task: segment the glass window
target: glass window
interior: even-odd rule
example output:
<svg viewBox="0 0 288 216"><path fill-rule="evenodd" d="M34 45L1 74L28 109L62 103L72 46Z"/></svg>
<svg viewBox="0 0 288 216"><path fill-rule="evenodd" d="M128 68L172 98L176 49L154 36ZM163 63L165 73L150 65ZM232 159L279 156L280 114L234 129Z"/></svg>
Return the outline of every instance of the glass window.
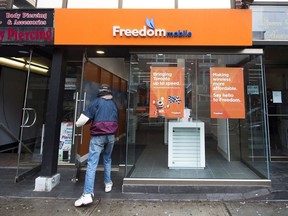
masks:
<svg viewBox="0 0 288 216"><path fill-rule="evenodd" d="M87 0L80 0L82 1L76 0L69 0L67 6L67 8L118 8L118 0L104 0L106 1L98 0L93 0L95 1Z"/></svg>
<svg viewBox="0 0 288 216"><path fill-rule="evenodd" d="M197 9L206 8L231 8L231 1L229 0L220 0L222 1L209 0L195 1L197 0L192 1L182 0L178 0L178 8L195 8L193 9L199 8Z"/></svg>
<svg viewBox="0 0 288 216"><path fill-rule="evenodd" d="M38 0L37 3L37 8L62 8L62 0L52 0L48 1L44 0Z"/></svg>
<svg viewBox="0 0 288 216"><path fill-rule="evenodd" d="M253 20L252 18L253 40L256 41L264 41L262 40L271 41L287 41L288 39L287 22L288 14L287 16L288 7L286 6L259 6L255 5L250 7L252 10Z"/></svg>
<svg viewBox="0 0 288 216"><path fill-rule="evenodd" d="M133 54L130 61L128 133L127 162L126 177L141 178L169 178L192 179L198 178L233 179L245 178L250 179L268 178L267 155L266 122L264 115L263 78L261 56L245 54L241 55L229 55L199 54L195 55L151 53L152 54ZM217 109L220 109L223 116L214 117L220 113Z"/></svg>
<svg viewBox="0 0 288 216"><path fill-rule="evenodd" d="M146 1L140 0L123 0L122 7L125 8L155 8L153 9L158 8L174 9L175 7L175 1L173 0L144 0Z"/></svg>

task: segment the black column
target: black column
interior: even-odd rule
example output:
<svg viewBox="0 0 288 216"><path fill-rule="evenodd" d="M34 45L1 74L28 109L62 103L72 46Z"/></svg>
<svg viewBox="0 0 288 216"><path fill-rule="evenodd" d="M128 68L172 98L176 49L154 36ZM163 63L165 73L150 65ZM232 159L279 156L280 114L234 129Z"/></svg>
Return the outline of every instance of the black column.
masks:
<svg viewBox="0 0 288 216"><path fill-rule="evenodd" d="M63 101L65 78L65 67L64 50L61 48L55 48L53 54L50 79L49 86L47 109L45 127L45 131L43 148L42 163L41 171L40 176L52 176L57 173L58 157L59 141L61 122L62 115L63 109Z"/></svg>

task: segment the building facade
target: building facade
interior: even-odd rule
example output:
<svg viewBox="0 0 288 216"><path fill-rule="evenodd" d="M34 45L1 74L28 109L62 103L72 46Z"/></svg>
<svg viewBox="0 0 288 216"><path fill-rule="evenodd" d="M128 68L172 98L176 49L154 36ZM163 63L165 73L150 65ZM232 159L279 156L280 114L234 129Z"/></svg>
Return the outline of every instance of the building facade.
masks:
<svg viewBox="0 0 288 216"><path fill-rule="evenodd" d="M209 9L201 9L192 3L187 5L187 1L157 1L159 6L148 1L109 1L95 1L95 5L88 5L83 0L82 9L73 1L55 1L50 3L56 9L46 9L45 1L38 1L35 5L39 9L9 9L1 12L1 54L1 89L3 110L1 116L1 145L3 154L7 157L15 156L17 163L16 182L32 172L39 171L40 180L60 179L57 173L57 164L75 164L76 170L83 168L88 155L89 127L78 129L74 128L74 121L87 104L95 97L99 84L106 83L111 85L119 108L119 128L113 158L113 166L125 168L123 192L138 192L143 185L151 192L158 192L161 185L172 186L208 184L217 185L226 185L269 186L269 162L273 155L271 142L271 128L284 131L285 124L279 125L279 114L276 122L270 119L275 115L269 111L276 106L276 110L285 110L285 80L280 90L275 83L274 70L269 73L266 64L268 52L272 57L279 42L267 42L266 27L279 24L268 18L260 19L264 14L260 6L256 4L249 9L230 9L234 7L244 8L242 3L226 1ZM267 80L271 81L271 106L267 106L268 87ZM284 78L284 70L278 69ZM283 140L282 146L283 154L285 145ZM78 177L75 171L75 182ZM14 82L18 87L15 91Z"/></svg>

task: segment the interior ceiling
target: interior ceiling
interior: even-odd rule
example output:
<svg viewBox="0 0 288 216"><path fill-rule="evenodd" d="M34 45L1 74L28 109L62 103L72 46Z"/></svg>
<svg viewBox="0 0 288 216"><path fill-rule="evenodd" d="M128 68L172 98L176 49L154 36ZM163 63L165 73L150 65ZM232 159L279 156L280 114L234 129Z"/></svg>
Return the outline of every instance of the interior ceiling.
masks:
<svg viewBox="0 0 288 216"><path fill-rule="evenodd" d="M145 53L145 58L152 60L156 55L150 53L169 53L167 61L172 61L180 57L181 59L181 54L174 55L171 53L181 52L183 53L194 49L190 47L182 48L178 48L176 49L172 47L169 49L166 47L148 47L122 46L65 46L65 52L67 56L68 61L82 61L83 55L86 51L86 57L89 58L101 57L116 58L123 58L127 61L130 61L130 53L135 53L135 49L139 53ZM55 46L31 46L9 45L0 45L0 56L5 57L29 57L30 50L33 50L33 57L42 57L47 58L51 60L52 58L53 51L59 47ZM277 65L284 64L288 65L288 51L287 46L269 46L264 49L265 59L265 64L272 64ZM232 64L239 62L239 57L231 55L226 55L225 60ZM105 51L105 55L100 55L96 53L96 50L101 50ZM202 51L205 52L209 53L207 49ZM199 55L201 59L205 55ZM197 55L189 55L194 57ZM182 56L186 56L187 58L186 54ZM137 56L141 56L140 54Z"/></svg>
<svg viewBox="0 0 288 216"><path fill-rule="evenodd" d="M91 46L87 47L83 46L65 46L64 51L67 56L68 61L82 61L83 55L86 51L86 57L90 58L101 57L106 57L125 58L129 58L129 49L125 47L113 47L109 46L103 47L97 47ZM29 57L30 53L30 50L33 50L33 57L39 56L52 59L52 55L54 50L58 48L57 46L28 46L6 45L2 45L0 48L0 57ZM97 54L95 50L102 50L106 53L102 55Z"/></svg>
<svg viewBox="0 0 288 216"><path fill-rule="evenodd" d="M265 59L265 64L270 65L288 65L288 51L287 46L270 46L264 49Z"/></svg>

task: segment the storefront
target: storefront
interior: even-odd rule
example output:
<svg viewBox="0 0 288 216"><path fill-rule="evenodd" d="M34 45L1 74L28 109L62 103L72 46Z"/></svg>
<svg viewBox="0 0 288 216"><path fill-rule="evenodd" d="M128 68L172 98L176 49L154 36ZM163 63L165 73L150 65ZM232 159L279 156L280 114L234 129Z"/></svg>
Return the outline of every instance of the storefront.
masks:
<svg viewBox="0 0 288 216"><path fill-rule="evenodd" d="M143 186L154 192L159 191L159 185L190 185L211 182L215 185L269 185L269 167L267 125L263 68L263 50L252 48L252 14L250 10L140 10L54 9L54 45L51 52L50 83L55 83L55 94L60 95L57 101L58 108L52 107L53 97L49 91L47 108L58 117L59 104L64 104L64 112L57 126L47 122L45 132L58 131L61 145L52 150L46 145L46 150L54 155L51 160L43 151L42 162L49 168L48 174L54 175L55 165L52 160L58 160L62 162L76 164L77 171L84 166L88 151L89 127L76 130L73 123L82 110L95 95L100 83L111 84L120 112L119 119L119 129L116 135L118 139L114 151L114 166L124 165L125 169L123 192L138 192ZM67 128L62 130L64 135L60 134L60 123ZM102 57L97 54L96 50L105 52Z"/></svg>
<svg viewBox="0 0 288 216"><path fill-rule="evenodd" d="M257 184L261 184L261 180L268 178L268 165L265 118L263 114L265 109L261 53L250 50L243 50L237 54L237 50L224 49L214 53L212 48L209 53L193 52L176 54L146 53L133 54L131 57L129 115L128 132L128 157L127 176L124 180L124 190L135 192L140 190L137 185L163 185L166 179L170 185L179 185L179 178L182 184L200 185L205 184L220 185L241 184L247 180L247 185L251 184L250 180L260 180ZM155 192L159 189L152 186L150 190ZM144 177L148 182L143 181Z"/></svg>
<svg viewBox="0 0 288 216"><path fill-rule="evenodd" d="M268 2L266 3L259 3L254 5L251 8L253 12L253 47L260 47L264 50L265 66L265 71L267 95L268 113L267 113L269 121L270 151L269 151L271 162L283 162L288 160L288 146L287 113L287 73L288 51L287 47L288 43L288 35L286 27L287 15L287 2L277 3Z"/></svg>

